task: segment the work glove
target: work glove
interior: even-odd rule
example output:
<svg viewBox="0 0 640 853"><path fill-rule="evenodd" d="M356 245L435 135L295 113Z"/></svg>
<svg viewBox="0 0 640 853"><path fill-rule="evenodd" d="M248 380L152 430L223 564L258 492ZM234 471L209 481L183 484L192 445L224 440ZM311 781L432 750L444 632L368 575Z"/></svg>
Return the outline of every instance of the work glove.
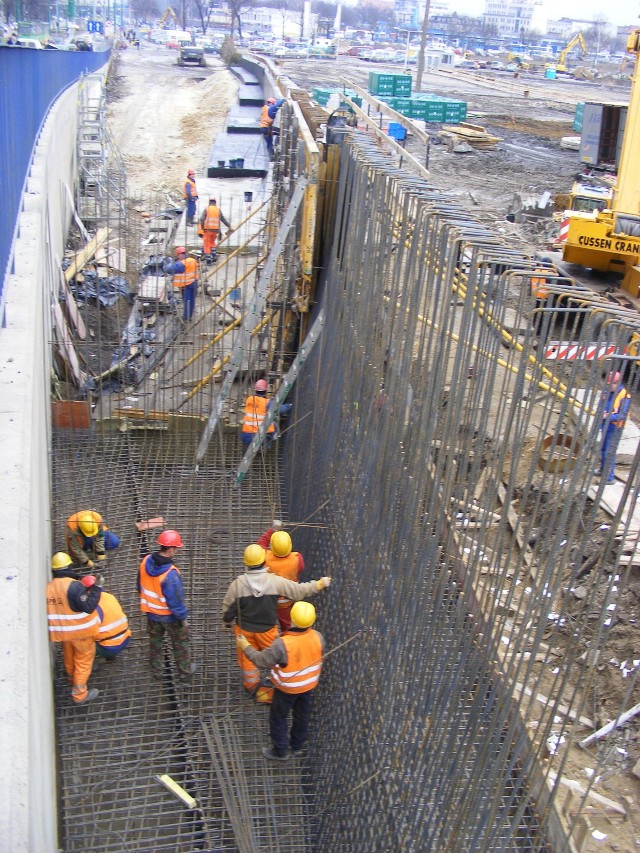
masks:
<svg viewBox="0 0 640 853"><path fill-rule="evenodd" d="M96 562L106 560L106 554L101 554L96 556Z"/></svg>
<svg viewBox="0 0 640 853"><path fill-rule="evenodd" d="M282 528L282 521L278 519L274 519L272 523L272 530L277 531L281 530Z"/></svg>
<svg viewBox="0 0 640 853"><path fill-rule="evenodd" d="M237 648L244 652L251 644L246 638L246 637L242 635L238 635L236 639L236 644Z"/></svg>
<svg viewBox="0 0 640 853"><path fill-rule="evenodd" d="M326 576L316 581L319 590L322 590L330 586L332 581L332 577Z"/></svg>

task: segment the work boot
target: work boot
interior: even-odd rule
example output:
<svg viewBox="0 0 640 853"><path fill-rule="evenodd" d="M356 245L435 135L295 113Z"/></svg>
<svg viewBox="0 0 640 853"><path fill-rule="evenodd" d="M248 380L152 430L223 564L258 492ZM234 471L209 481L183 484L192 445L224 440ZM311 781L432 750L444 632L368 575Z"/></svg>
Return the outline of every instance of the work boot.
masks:
<svg viewBox="0 0 640 853"><path fill-rule="evenodd" d="M275 760L279 761L284 762L288 761L290 757L289 753L281 754L277 753L272 747L266 747L261 750L264 757L270 760Z"/></svg>
<svg viewBox="0 0 640 853"><path fill-rule="evenodd" d="M86 704L94 700L98 696L100 691L96 688L91 688L83 699L78 701L74 701L74 704L78 706Z"/></svg>

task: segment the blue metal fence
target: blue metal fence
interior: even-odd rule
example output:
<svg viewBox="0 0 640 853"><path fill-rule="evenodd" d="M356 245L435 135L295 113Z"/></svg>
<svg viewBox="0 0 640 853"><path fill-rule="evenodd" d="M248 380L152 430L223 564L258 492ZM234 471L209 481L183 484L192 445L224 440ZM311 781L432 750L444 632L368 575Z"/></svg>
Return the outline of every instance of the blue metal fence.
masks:
<svg viewBox="0 0 640 853"><path fill-rule="evenodd" d="M0 171L2 194L0 209L0 317L4 317L5 279L10 270L9 257L24 184L38 132L51 106L60 93L73 83L83 74L99 70L109 60L110 52L77 52L38 50L3 46L0 50Z"/></svg>

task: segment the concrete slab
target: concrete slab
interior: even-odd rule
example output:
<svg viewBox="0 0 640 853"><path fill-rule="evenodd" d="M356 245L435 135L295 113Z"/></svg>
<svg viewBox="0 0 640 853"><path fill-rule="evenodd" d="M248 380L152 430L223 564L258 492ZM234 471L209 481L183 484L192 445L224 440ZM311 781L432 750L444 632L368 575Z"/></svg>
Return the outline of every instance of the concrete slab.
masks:
<svg viewBox="0 0 640 853"><path fill-rule="evenodd" d="M260 134L260 116L261 108L253 106L245 106L237 105L231 109L228 115L227 120L226 132L230 134L237 133Z"/></svg>
<svg viewBox="0 0 640 853"><path fill-rule="evenodd" d="M270 160L263 137L251 133L247 134L235 133L229 134L223 131L216 139L210 151L206 173L208 177L265 177L269 169ZM242 160L242 165L229 166L229 162Z"/></svg>
<svg viewBox="0 0 640 853"><path fill-rule="evenodd" d="M240 105L247 106L256 106L261 107L264 105L265 99L261 88L257 87L254 85L240 85L238 92L238 101Z"/></svg>
<svg viewBox="0 0 640 853"><path fill-rule="evenodd" d="M242 84L252 86L260 86L261 84L259 79L255 74L241 66L234 65L236 66L230 66L230 71L240 80Z"/></svg>

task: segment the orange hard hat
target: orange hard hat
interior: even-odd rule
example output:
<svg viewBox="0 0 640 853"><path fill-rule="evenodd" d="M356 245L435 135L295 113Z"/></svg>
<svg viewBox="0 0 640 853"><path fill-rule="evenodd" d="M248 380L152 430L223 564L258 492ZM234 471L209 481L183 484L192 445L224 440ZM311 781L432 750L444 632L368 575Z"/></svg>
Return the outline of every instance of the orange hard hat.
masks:
<svg viewBox="0 0 640 853"><path fill-rule="evenodd" d="M169 529L164 531L159 535L157 540L158 544L164 547L183 547L183 542L179 533L174 530Z"/></svg>
<svg viewBox="0 0 640 853"><path fill-rule="evenodd" d="M255 391L266 392L268 387L267 380L261 379L255 382L254 389Z"/></svg>

